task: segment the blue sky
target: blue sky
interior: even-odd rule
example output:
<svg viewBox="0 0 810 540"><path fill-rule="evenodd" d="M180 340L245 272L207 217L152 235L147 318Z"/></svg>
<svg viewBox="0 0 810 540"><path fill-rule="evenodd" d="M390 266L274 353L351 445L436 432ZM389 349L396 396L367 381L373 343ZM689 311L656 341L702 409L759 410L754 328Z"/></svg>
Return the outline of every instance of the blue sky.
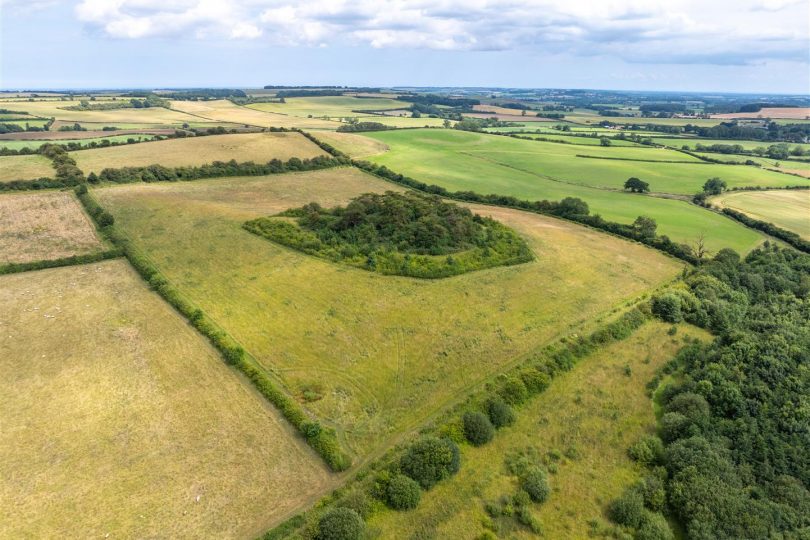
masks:
<svg viewBox="0 0 810 540"><path fill-rule="evenodd" d="M284 0L0 0L0 89L225 86L261 86L267 84L295 84L540 87L739 92L810 93L810 1L806 0L514 0L311 0L303 3Z"/></svg>

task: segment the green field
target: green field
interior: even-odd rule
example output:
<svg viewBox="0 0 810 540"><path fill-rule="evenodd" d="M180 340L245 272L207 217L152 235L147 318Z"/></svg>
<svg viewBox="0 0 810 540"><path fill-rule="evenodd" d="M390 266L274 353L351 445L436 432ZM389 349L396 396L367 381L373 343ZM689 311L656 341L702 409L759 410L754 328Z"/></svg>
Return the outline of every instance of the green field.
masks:
<svg viewBox="0 0 810 540"><path fill-rule="evenodd" d="M778 226L792 231L810 240L810 190L775 190L769 191L728 192L717 197L713 197L709 202L721 207L727 207L744 213L755 219L772 223Z"/></svg>
<svg viewBox="0 0 810 540"><path fill-rule="evenodd" d="M422 495L420 505L411 512L384 511L374 515L369 524L369 529L385 531L379 538L476 538L485 531L483 524L486 520L485 503L497 501L501 495L512 496L518 489L516 478L507 474L504 465L505 455L530 448L556 467L557 473L549 474L550 496L543 505L532 505L534 516L543 526L543 537L553 539L593 537L589 521L603 527L608 524L604 515L607 504L645 472L627 456L627 448L643 435L655 430L655 417L651 400L646 396L644 386L660 367L676 353L685 335L707 338L706 333L693 327L681 325L675 338L666 337L667 325L650 321L624 341L612 344L581 360L573 370L554 380L546 391L519 409L516 424L500 429L490 443L482 447L462 446L462 471ZM500 523L499 538L538 538L511 518L505 518ZM624 372L625 365L632 369L629 378ZM557 460L548 458L553 453L561 457Z"/></svg>
<svg viewBox="0 0 810 540"><path fill-rule="evenodd" d="M109 187L95 192L116 217L116 221L153 260L173 284L230 333L314 413L336 427L349 449L364 456L403 431L416 428L431 414L462 395L469 388L555 337L575 331L598 315L676 275L682 264L649 249L563 221L496 207L470 207L515 229L529 244L537 259L531 263L490 269L439 280L384 276L311 257L257 237L240 228L244 221L314 201L330 208L362 193L398 189L350 167L316 172L174 184Z"/></svg>
<svg viewBox="0 0 810 540"><path fill-rule="evenodd" d="M695 150L697 143L705 146L716 145L738 145L742 146L744 150L752 150L756 148L766 148L777 143L769 141L733 140L725 139L709 139L685 137L681 138L656 137L652 137L654 143L679 148L686 146L690 149ZM804 150L810 149L810 143L789 143L788 145L791 149L798 146Z"/></svg>
<svg viewBox="0 0 810 540"><path fill-rule="evenodd" d="M322 117L337 118L362 116L362 113L352 112L356 110L382 110L399 109L408 107L409 103L388 98L359 98L351 96L327 96L323 97L293 97L285 99L286 103L257 103L248 105L249 108L261 111L304 117Z"/></svg>
<svg viewBox="0 0 810 540"><path fill-rule="evenodd" d="M447 130L409 130L403 131L368 133L367 136L385 143L391 148L387 153L373 156L368 159L425 182L437 184L451 190L471 190L482 193L497 193L535 200L543 199L558 200L568 196L579 197L588 202L592 210L609 220L630 223L639 215L649 215L657 220L660 233L668 235L676 241L689 243L702 233L706 234L707 245L713 250L730 247L741 252L747 252L763 240L761 235L731 220L707 211L684 201L636 195L608 189L593 189L596 185L610 184L604 178L613 178L613 189L619 187L627 177L636 175L651 182L653 190L664 190L651 179L638 171L644 170L669 179L676 185L692 185L681 189L687 193L697 192L711 171L722 171L721 176L728 181L730 172L763 173L779 179L784 185L797 183L796 177L765 171L746 171L752 167L694 164L653 163L569 157L580 151L580 147ZM594 148L586 149L589 154L609 155L613 152L623 155L668 156L672 154L689 157L672 151L628 148ZM701 174L695 178L687 176L674 179L672 169L675 165L677 171ZM590 175L587 179L572 175L575 165ZM569 180L555 177L551 174L565 175Z"/></svg>
<svg viewBox="0 0 810 540"><path fill-rule="evenodd" d="M599 136L587 136L589 137L560 135L552 132L540 134L527 134L522 136L538 139L543 139L563 142L576 145L595 146L601 146L601 141ZM610 146L620 146L642 148L649 148L627 140L610 139Z"/></svg>
<svg viewBox="0 0 810 540"><path fill-rule="evenodd" d="M53 177L55 173L51 160L41 155L24 155L20 156L0 156L0 182L4 182L16 180L26 180L35 179L43 177Z"/></svg>
<svg viewBox="0 0 810 540"><path fill-rule="evenodd" d="M197 332L145 284L123 259L103 263L0 276L0 421L0 509L0 538L254 538L334 486L334 477L273 408L249 384L229 368Z"/></svg>

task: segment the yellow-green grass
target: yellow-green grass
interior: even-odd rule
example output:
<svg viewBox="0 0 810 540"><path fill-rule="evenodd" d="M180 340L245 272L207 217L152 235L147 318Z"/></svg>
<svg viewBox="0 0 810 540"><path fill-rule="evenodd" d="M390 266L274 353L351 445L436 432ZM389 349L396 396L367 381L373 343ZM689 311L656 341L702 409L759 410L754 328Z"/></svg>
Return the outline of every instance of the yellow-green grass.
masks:
<svg viewBox="0 0 810 540"><path fill-rule="evenodd" d="M652 250L575 225L533 214L491 207L471 206L474 211L491 216L511 227L527 240L537 259L531 263L491 269L437 281L381 275L315 258L280 246L240 229L244 221L315 201L326 207L342 204L362 193L399 189L350 167L261 178L241 178L168 185L131 185L97 190L98 199L115 215L117 224L149 255L170 281L239 341L259 362L279 376L290 392L301 400L308 389L323 397L305 406L336 427L351 451L364 456L397 433L418 426L429 415L464 393L466 389L562 333L568 333L614 306L676 275L682 264Z"/></svg>
<svg viewBox="0 0 810 540"><path fill-rule="evenodd" d="M771 191L752 191L728 192L713 198L709 201L715 205L739 211L755 219L771 223L794 232L806 239L810 240L810 190L773 190Z"/></svg>
<svg viewBox="0 0 810 540"><path fill-rule="evenodd" d="M541 134L527 134L522 136L538 139L542 139L554 141L559 141L576 145L591 146L602 146L601 138L598 136L570 136L548 133ZM610 146L621 146L641 148L652 148L650 147L641 145L628 140L610 139Z"/></svg>
<svg viewBox="0 0 810 540"><path fill-rule="evenodd" d="M710 127L718 125L724 120L720 119L679 118L655 118L633 117L620 117L602 116L595 114L574 113L576 114L566 114L565 121L581 124L588 124L597 125L601 122L606 121L619 125L629 125L633 124L642 125L646 124L676 126L684 126L689 124L702 127Z"/></svg>
<svg viewBox="0 0 810 540"><path fill-rule="evenodd" d="M681 324L675 337L667 336L668 325L650 321L624 341L609 345L580 361L574 369L554 380L547 390L520 409L515 424L498 431L493 441L482 447L462 446L461 472L422 495L420 505L411 512L382 511L370 520L369 529L381 531L380 538L476 538L484 532L485 502L496 502L501 495L512 496L518 491L517 479L508 474L504 465L505 456L531 447L544 457L554 452L561 456L560 461L550 460L557 468L557 473L549 474L550 496L543 505L532 505L531 513L542 525L544 539L591 538L589 522L597 522L600 528L609 525L605 516L607 504L640 478L645 471L627 457L627 448L643 435L655 431L655 417L652 403L645 393L645 385L659 368L677 352L684 336L708 339L706 332ZM512 519L499 520L503 528L499 537L521 539L538 537ZM630 376L625 374L625 366L630 367Z"/></svg>
<svg viewBox="0 0 810 540"><path fill-rule="evenodd" d="M0 148L18 150L23 148L38 149L41 145L49 143L65 145L72 143L84 145L88 145L94 142L98 144L105 140L117 143L125 143L130 139L137 141L143 141L152 140L155 136L147 134L127 134L122 135L117 135L91 138L75 139L57 139L49 140L35 139L13 140L0 140Z"/></svg>
<svg viewBox="0 0 810 540"><path fill-rule="evenodd" d="M169 167L200 165L217 161L228 161L234 159L239 162L253 161L257 163L265 163L273 159L287 160L293 157L304 159L324 155L323 150L297 132L269 132L216 135L174 139L138 144L77 151L70 153L84 173L98 172L107 167L143 166L158 164Z"/></svg>
<svg viewBox="0 0 810 540"><path fill-rule="evenodd" d="M197 121L204 120L223 122L231 122L246 125L264 127L295 127L311 129L336 129L340 124L334 121L267 112L237 105L227 100L213 100L204 102L182 101L172 101L171 105L173 109L186 112L195 117Z"/></svg>
<svg viewBox="0 0 810 540"><path fill-rule="evenodd" d="M386 152L388 150L388 146L374 139L365 136L361 133L351 133L322 131L317 133L318 139L331 145L340 151L354 158L364 158L369 156Z"/></svg>
<svg viewBox="0 0 810 540"><path fill-rule="evenodd" d="M249 105L249 108L261 111L301 117L320 117L337 118L361 116L363 113L352 112L357 110L374 111L381 110L400 109L408 106L408 103L388 98L361 98L349 96L323 96L321 97L297 97L285 98L285 103L257 103Z"/></svg>
<svg viewBox="0 0 810 540"><path fill-rule="evenodd" d="M731 140L727 139L708 139L687 137L679 138L674 138L660 137L660 135L652 138L655 143L678 148L686 146L693 151L698 144L705 146L715 145L739 145L745 150L752 150L756 148L767 148L772 145L780 144L772 141ZM791 150L796 147L800 147L804 150L810 149L810 143L789 143L788 146Z"/></svg>
<svg viewBox="0 0 810 540"><path fill-rule="evenodd" d="M362 116L358 117L358 121L369 122L374 122L397 128L410 128L433 127L439 127L443 126L445 120L440 118L433 118L425 116L419 118L375 115L370 116ZM456 124L452 120L450 124Z"/></svg>
<svg viewBox="0 0 810 540"><path fill-rule="evenodd" d="M52 118L69 123L78 122L95 122L110 125L121 123L171 124L176 125L196 120L193 116L161 107L139 108L127 108L107 110L66 110L65 107L75 106L79 105L79 101L58 101L24 101L13 104L14 110L22 110L32 115L47 118Z"/></svg>
<svg viewBox="0 0 810 540"><path fill-rule="evenodd" d="M745 170L749 167L715 165L654 163L570 157L581 151L581 147L448 130L408 130L402 131L366 133L371 137L387 144L391 149L384 154L370 156L369 160L386 165L395 171L427 183L440 185L452 191L472 190L483 194L494 193L534 200L560 200L566 197L578 197L588 202L592 211L611 221L631 223L640 215L652 216L657 221L659 234L666 234L676 242L691 243L701 234L705 234L707 245L713 250L729 247L745 253L763 241L763 236L726 217L715 214L685 201L629 194L618 190L628 176L637 176L650 182L654 191L667 191L666 185L674 185L689 193L698 192L709 176L720 176L728 182L732 171ZM594 147L585 149L588 154L617 155L661 155L659 151L647 149ZM763 171L785 179L784 185L798 183L796 177ZM672 176L673 165L685 168L689 175ZM596 189L611 177L612 189ZM655 181L641 171L659 176L659 182ZM577 169L588 175L580 177L571 173Z"/></svg>
<svg viewBox="0 0 810 540"><path fill-rule="evenodd" d="M23 155L19 156L0 156L0 182L4 182L16 180L26 180L35 179L43 177L53 177L55 173L51 160L41 155Z"/></svg>
<svg viewBox="0 0 810 540"><path fill-rule="evenodd" d="M95 229L72 194L63 192L7 194L0 195L0 264L15 263L57 259L101 250L104 246L96 234Z"/></svg>
<svg viewBox="0 0 810 540"><path fill-rule="evenodd" d="M0 508L4 509L0 529L1 538L253 538L331 487L333 479L317 456L291 430L279 414L208 345L200 335L143 283L123 259L96 264L0 276L0 426Z"/></svg>

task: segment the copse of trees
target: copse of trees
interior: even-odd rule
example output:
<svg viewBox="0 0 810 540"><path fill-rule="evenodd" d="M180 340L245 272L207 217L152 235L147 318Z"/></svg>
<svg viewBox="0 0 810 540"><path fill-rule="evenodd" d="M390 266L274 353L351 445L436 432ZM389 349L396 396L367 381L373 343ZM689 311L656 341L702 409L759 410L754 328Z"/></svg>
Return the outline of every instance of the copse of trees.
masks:
<svg viewBox="0 0 810 540"><path fill-rule="evenodd" d="M709 195L718 195L722 193L727 187L727 183L723 180L717 177L706 180L703 186L703 192Z"/></svg>
<svg viewBox="0 0 810 540"><path fill-rule="evenodd" d="M643 181L636 177L629 177L624 184L624 189L629 190L636 193L645 193L651 191L648 183Z"/></svg>
<svg viewBox="0 0 810 540"><path fill-rule="evenodd" d="M338 127L336 131L341 132L357 132L380 131L397 129L395 127L386 125L378 122L372 122L366 121L364 122L360 122L346 123Z"/></svg>

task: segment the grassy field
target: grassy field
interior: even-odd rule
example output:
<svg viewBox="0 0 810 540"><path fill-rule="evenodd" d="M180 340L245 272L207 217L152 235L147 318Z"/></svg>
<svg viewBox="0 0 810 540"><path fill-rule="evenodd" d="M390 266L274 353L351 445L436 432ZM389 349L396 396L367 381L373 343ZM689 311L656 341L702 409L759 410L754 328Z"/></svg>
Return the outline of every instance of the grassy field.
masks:
<svg viewBox="0 0 810 540"><path fill-rule="evenodd" d="M215 351L146 285L122 259L104 263L0 276L0 410L0 468L0 538L202 538L252 538L331 487L333 477L270 405L223 363Z"/></svg>
<svg viewBox="0 0 810 540"><path fill-rule="evenodd" d="M562 333L568 333L622 301L635 296L678 273L681 264L652 250L564 222L522 212L486 207L471 207L512 227L527 240L537 257L532 263L492 269L434 281L380 275L300 254L241 230L243 221L314 201L326 207L341 204L360 193L397 188L350 168L258 178L226 179L184 184L124 186L97 190L98 197L132 239L148 253L171 281L227 330L301 400L310 400L305 406L336 426L350 449L362 456L402 430L416 428L426 417L487 376Z"/></svg>
<svg viewBox="0 0 810 540"><path fill-rule="evenodd" d="M72 194L63 192L46 193L6 194L0 195L0 264L25 262L55 259L102 250L103 246L96 234L95 229Z"/></svg>
<svg viewBox="0 0 810 540"><path fill-rule="evenodd" d="M213 100L204 102L182 101L172 101L171 105L173 109L186 112L200 120L227 122L263 127L297 127L309 129L336 129L341 124L332 121L273 113L236 105L226 100Z"/></svg>
<svg viewBox="0 0 810 540"><path fill-rule="evenodd" d="M303 117L327 117L331 118L354 117L363 115L352 111L359 110L374 110L399 109L408 106L408 103L388 98L360 98L349 96L325 96L321 97L296 97L286 98L284 103L257 103L249 105L249 108L261 111Z"/></svg>
<svg viewBox="0 0 810 540"><path fill-rule="evenodd" d="M656 219L659 232L679 242L692 242L701 233L706 234L707 244L712 250L728 247L745 253L763 240L761 235L729 219L717 215L683 201L630 194L614 190L629 176L638 176L651 182L653 190L663 190L664 179L657 183L639 171L671 178L673 165L686 168L698 177L683 177L671 183L692 186L682 189L688 193L698 191L707 178L706 174L721 166L722 177L729 181L728 172L754 168L738 166L654 163L569 157L580 151L580 147L445 130L410 130L405 131L369 133L365 135L385 143L391 147L389 151L368 159L425 182L441 185L451 190L471 190L483 193L497 193L535 200L539 199L558 200L568 196L579 197L588 202L592 210L611 220L630 224L639 215L647 215ZM594 147L586 149L589 154L644 155L655 156L666 150ZM799 178L766 171L767 175L775 175L786 184L795 184ZM586 178L574 176L577 167L591 175ZM593 189L603 184L612 184L613 189ZM551 174L565 175L561 179Z"/></svg>
<svg viewBox="0 0 810 540"><path fill-rule="evenodd" d="M234 159L240 162L249 161L265 163L273 159L287 160L292 157L309 158L325 154L322 150L299 133L252 133L216 135L166 140L133 145L76 151L70 154L85 173L98 172L107 167L142 166L158 164L170 167L199 165L216 161L227 161Z"/></svg>
<svg viewBox="0 0 810 540"><path fill-rule="evenodd" d="M666 336L668 325L651 321L625 341L612 344L582 360L572 371L554 380L548 390L519 410L517 423L499 431L492 442L480 448L465 445L462 449L462 468L457 475L424 493L418 509L408 512L385 511L372 518L368 528L383 532L378 538L476 538L484 531L485 503L517 492L517 482L505 469L504 456L531 448L557 467L558 473L549 475L550 497L542 506L533 505L533 514L543 527L543 538L592 538L590 521L606 526L606 504L641 477L642 469L627 457L627 448L643 435L655 429L655 418L652 402L644 393L645 384L663 364L675 354L685 335L706 338L706 333L681 324L675 337ZM538 538L510 517L501 522L500 538ZM625 374L625 366L630 366L631 376ZM549 458L552 454L561 456L559 460Z"/></svg>
<svg viewBox="0 0 810 540"><path fill-rule="evenodd" d="M544 139L564 142L576 145L595 146L601 146L601 141L599 136L592 137L592 136L585 137L579 136L568 136L548 133L550 134L528 134L523 136L539 139ZM627 140L616 140L610 139L610 146L620 146L640 148L650 148Z"/></svg>
<svg viewBox="0 0 810 540"><path fill-rule="evenodd" d="M65 107L80 105L80 99L73 101L46 100L13 102L13 108L10 102L5 108L24 111L34 116L49 118L53 117L59 120L67 122L89 122L102 123L106 125L115 125L119 123L156 124L168 124L177 125L196 120L193 116L161 107L141 108L127 108L108 110L89 110L85 111L73 110L66 110Z"/></svg>
<svg viewBox="0 0 810 540"><path fill-rule="evenodd" d="M133 139L137 141L145 141L153 139L154 135L140 134L124 135L115 135L91 138L71 139L41 140L25 139L27 140L0 140L0 148L5 148L17 150L24 148L36 149L43 144L51 142L57 144L63 144L76 143L84 145L91 144L92 142L101 143L104 139L111 142L126 143L128 139Z"/></svg>
<svg viewBox="0 0 810 540"><path fill-rule="evenodd" d="M756 219L772 223L778 226L792 231L810 240L810 190L774 190L772 191L729 192L710 199L711 203L721 207L727 207L744 213Z"/></svg>
<svg viewBox="0 0 810 540"><path fill-rule="evenodd" d="M675 118L655 118L608 116L597 115L595 111L592 113L586 113L582 112L570 114L566 112L565 121L581 124L591 124L596 125L603 121L607 121L619 125L628 125L635 124L639 125L648 124L675 126L684 126L688 124L703 127L710 127L718 125L725 120L719 119Z"/></svg>
<svg viewBox="0 0 810 540"><path fill-rule="evenodd" d="M697 144L708 146L716 144L729 145L738 145L742 146L744 150L752 150L756 148L766 148L777 143L765 141L735 140L721 139L686 138L670 138L657 136L652 138L655 143L669 146L679 148L686 146L690 149L694 150ZM787 145L791 148L800 147L804 150L810 149L810 143L791 143Z"/></svg>
<svg viewBox="0 0 810 540"><path fill-rule="evenodd" d="M55 173L52 163L48 158L40 155L24 155L20 156L0 156L0 182L18 180L22 180L35 179L43 177L53 177Z"/></svg>
<svg viewBox="0 0 810 540"><path fill-rule="evenodd" d="M358 133L353 133L331 132L323 131L317 133L317 138L333 146L339 150L354 158L364 158L372 155L384 153L388 150L388 146L381 142Z"/></svg>

